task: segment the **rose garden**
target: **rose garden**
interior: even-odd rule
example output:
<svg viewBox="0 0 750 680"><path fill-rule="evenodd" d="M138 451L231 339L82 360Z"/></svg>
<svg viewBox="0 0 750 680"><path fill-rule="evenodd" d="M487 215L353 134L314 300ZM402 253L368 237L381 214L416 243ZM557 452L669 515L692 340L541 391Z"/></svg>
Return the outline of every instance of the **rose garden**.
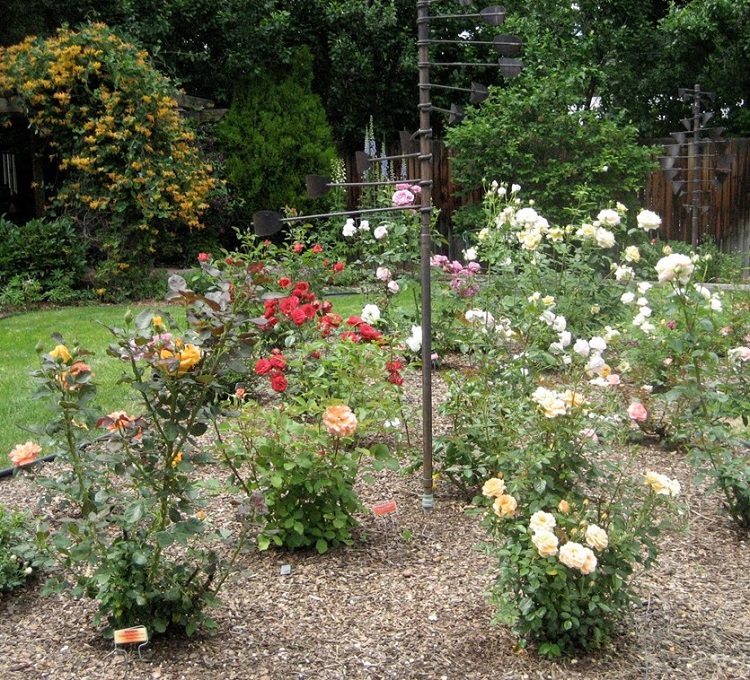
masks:
<svg viewBox="0 0 750 680"><path fill-rule="evenodd" d="M551 218L523 185L488 179L460 254L449 258L437 232L431 261L434 511L419 508L422 349L419 266L419 180L405 179L367 195L368 205L396 211L300 223L269 239L239 227L234 247L200 251L190 265L172 273L155 302L102 327L101 345L83 346L72 331L37 339L37 363L26 368L46 415L7 452L13 473L0 482L0 608L4 673L42 677L425 677L747 677L747 587L735 582L748 566L747 532L750 527L750 296L739 273L717 286L715 273L732 258L714 249L660 240L661 217L631 201L588 199ZM98 246L104 256L94 284L103 299L168 232L164 216L189 222L214 185L207 172L180 173L180 163L191 164L192 139L153 139L137 119L125 131L140 144L178 148L171 175L158 167L116 169L118 160L101 146L107 129L82 114L79 147L57 147L71 171L54 201L82 204L91 212L126 195L139 177L159 195L116 214ZM37 106L35 124L53 130L61 121L40 80L20 82L21 52L0 71L0 88L16 87ZM103 387L91 360L105 355L130 395L115 409L101 409ZM690 636L711 627L712 613L695 604L705 587L727 612L716 639ZM148 631L149 645L112 650L114 632L141 626ZM180 130L165 103L153 99L170 135ZM699 561L703 572L686 597L681 579ZM684 626L684 653L664 641ZM57 46L73 64L79 53L69 45ZM397 178L400 168L385 167L384 177Z"/></svg>

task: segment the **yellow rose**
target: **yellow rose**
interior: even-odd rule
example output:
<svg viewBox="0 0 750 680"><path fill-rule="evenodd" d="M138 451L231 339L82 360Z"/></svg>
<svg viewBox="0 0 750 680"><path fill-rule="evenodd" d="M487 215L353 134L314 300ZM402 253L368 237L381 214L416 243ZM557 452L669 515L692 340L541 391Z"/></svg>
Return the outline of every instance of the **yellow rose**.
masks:
<svg viewBox="0 0 750 680"><path fill-rule="evenodd" d="M482 494L487 497L498 497L504 494L506 488L505 483L501 478L493 477L485 482L482 489Z"/></svg>
<svg viewBox="0 0 750 680"><path fill-rule="evenodd" d="M175 353L167 349L162 349L160 353L161 358L167 360L175 358L179 361L176 370L171 367L167 367L166 371L180 375L185 373L201 361L202 355L200 348L188 342L179 352Z"/></svg>
<svg viewBox="0 0 750 680"><path fill-rule="evenodd" d="M60 361L63 363L67 363L72 359L70 352L67 347L63 344L58 344L49 354L50 357L56 361Z"/></svg>

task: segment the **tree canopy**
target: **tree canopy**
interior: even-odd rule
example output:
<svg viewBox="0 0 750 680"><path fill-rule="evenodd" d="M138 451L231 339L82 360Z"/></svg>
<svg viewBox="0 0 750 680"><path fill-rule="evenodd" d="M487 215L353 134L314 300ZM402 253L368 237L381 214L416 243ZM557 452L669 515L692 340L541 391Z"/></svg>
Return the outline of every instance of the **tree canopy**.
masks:
<svg viewBox="0 0 750 680"><path fill-rule="evenodd" d="M192 94L214 99L219 105L229 105L234 83L260 74L271 65L290 65L297 47L307 46L314 56L312 89L320 96L337 140L350 148L355 147L371 116L389 139L399 130L417 125L416 0L203 0L6 0L6 15L14 18L0 26L0 45L12 45L30 34L51 35L63 24L76 25L88 20L102 21L119 30L150 52L156 65ZM622 113L646 136L658 136L677 129L685 111L677 96L677 89L698 84L717 93L717 110L723 111L729 132L749 134L750 77L745 66L750 50L750 0L580 0L575 3L561 3L556 0L506 0L506 25L490 30L479 21L433 22L432 35L446 39L483 39L499 31L519 33L526 44L523 57L528 67L559 73L561 65L579 83L583 105ZM435 69L431 76L433 83L466 88L473 79L495 87L506 84L495 69ZM477 45L432 45L433 61L492 60L494 51ZM466 10L455 0L441 0L430 5L432 14L476 12L478 4ZM437 89L432 96L439 107L460 99Z"/></svg>

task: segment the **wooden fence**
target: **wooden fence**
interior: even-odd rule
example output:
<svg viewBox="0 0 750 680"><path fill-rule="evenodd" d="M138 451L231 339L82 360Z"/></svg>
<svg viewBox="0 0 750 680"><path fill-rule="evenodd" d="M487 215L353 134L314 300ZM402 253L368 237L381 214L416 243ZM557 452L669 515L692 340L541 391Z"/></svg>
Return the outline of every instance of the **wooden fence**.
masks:
<svg viewBox="0 0 750 680"><path fill-rule="evenodd" d="M710 207L700 218L699 235L709 235L724 252L744 252L746 260L750 258L750 139L730 139L727 153L733 155L731 171L721 187L713 187L701 200ZM642 205L658 214L662 217L661 238L691 242L691 216L682 204L688 200L685 196L675 197L671 185L660 169L646 178L642 198ZM481 188L460 197L451 175L450 154L441 141L434 141L433 202L439 212L438 227L442 235L450 242L452 231L452 214L462 205L482 200ZM419 179L419 164L417 159L409 158L405 164L406 175L412 182ZM348 182L360 181L353 155L345 159ZM701 170L705 186L711 186L710 179L715 159L709 157ZM358 188L349 188L349 207L356 206L359 193ZM673 144L674 140L654 140L651 144ZM400 147L387 150L389 155L401 154ZM675 167L684 168L684 159L677 159Z"/></svg>
<svg viewBox="0 0 750 680"><path fill-rule="evenodd" d="M698 169L700 186L706 191L701 194L700 204L708 207L708 211L698 213L699 237L710 236L724 252L740 251L746 253L750 248L750 139L736 138L730 140L727 151L733 158L729 175L720 187L714 186L712 181L716 161L715 156L708 155ZM692 215L684 206L691 200L687 195L675 196L671 184L662 171L656 171L648 178L644 189L643 204L661 216L663 224L660 233L661 238L690 242L692 231ZM680 168L683 176L687 173L687 160L681 157L675 164L675 168ZM663 144L674 144L674 139L656 141Z"/></svg>

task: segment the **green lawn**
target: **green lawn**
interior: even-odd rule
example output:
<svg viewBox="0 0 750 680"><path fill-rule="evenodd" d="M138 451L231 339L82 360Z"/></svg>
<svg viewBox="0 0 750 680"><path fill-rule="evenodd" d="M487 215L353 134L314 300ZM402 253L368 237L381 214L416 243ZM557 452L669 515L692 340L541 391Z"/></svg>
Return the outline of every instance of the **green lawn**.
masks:
<svg viewBox="0 0 750 680"><path fill-rule="evenodd" d="M53 333L60 333L68 344L77 343L96 354L85 359L96 375L98 390L96 403L104 413L127 408L135 402L135 393L126 386L116 384L124 367L106 354L106 348L113 338L106 326L124 326L124 313L130 308L135 315L145 307L135 305L131 306L95 306L75 307L15 314L0 320L0 469L9 466L7 455L15 445L26 441L33 436L21 427L43 423L48 416L44 402L33 398L35 386L28 373L39 366L39 359L35 350L37 343L41 342L46 352L54 347ZM362 295L333 296L334 309L344 317L361 312L363 301ZM182 309L172 306L171 311L178 324L184 319Z"/></svg>
<svg viewBox="0 0 750 680"><path fill-rule="evenodd" d="M106 412L123 407L123 400L131 402L130 389L116 384L123 367L105 354L112 337L105 325L123 325L123 316L129 307L136 313L144 308L135 306L86 306L15 314L0 320L0 468L8 465L7 455L14 446L27 440L32 436L20 428L25 425L44 422L47 414L44 402L33 399L35 386L28 373L39 366L39 359L34 347L41 342L47 352L54 347L53 333L60 333L69 344L76 342L96 353L86 360L94 371L99 388L97 401Z"/></svg>

